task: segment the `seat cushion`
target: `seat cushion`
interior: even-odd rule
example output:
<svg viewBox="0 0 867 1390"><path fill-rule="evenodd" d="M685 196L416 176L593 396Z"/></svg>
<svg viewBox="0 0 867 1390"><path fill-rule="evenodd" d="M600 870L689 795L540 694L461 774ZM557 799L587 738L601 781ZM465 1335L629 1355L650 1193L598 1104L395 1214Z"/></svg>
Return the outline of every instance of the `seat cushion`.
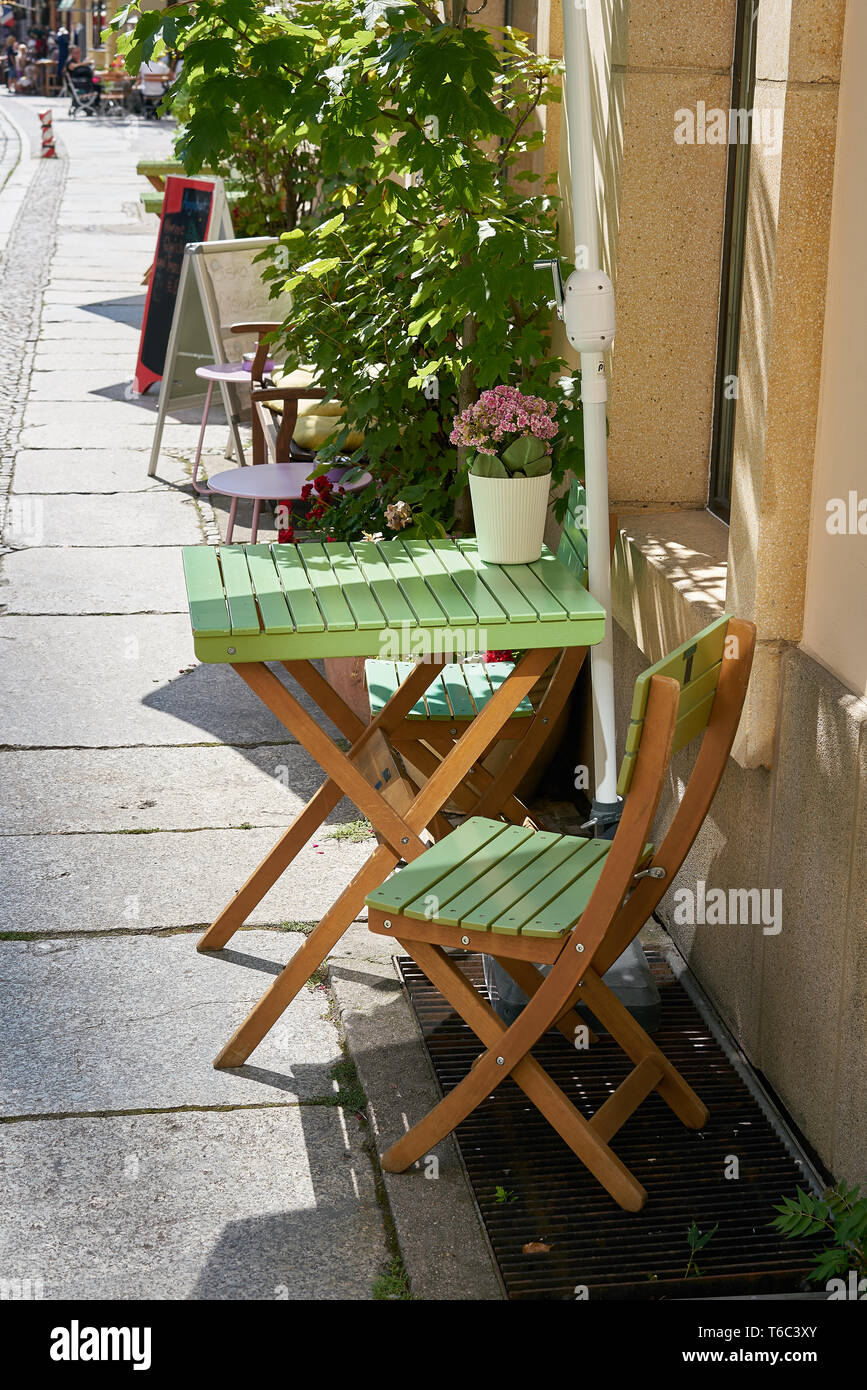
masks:
<svg viewBox="0 0 867 1390"><path fill-rule="evenodd" d="M298 402L298 417L292 440L301 448L313 452L322 447L341 425L345 409L339 401L303 400ZM288 373L278 368L270 376L275 388L302 388L311 385L315 379L312 369L300 368ZM363 444L363 433L353 430L346 440L344 447L349 453ZM274 414L282 414L283 404L278 401L264 402Z"/></svg>
<svg viewBox="0 0 867 1390"><path fill-rule="evenodd" d="M474 719L512 672L514 664L507 662L486 663L469 662L446 665L406 717L411 720L426 719L448 722ZM364 665L372 716L376 715L392 696L413 668L415 663L370 659ZM526 696L516 709L514 717L531 717L535 711Z"/></svg>
<svg viewBox="0 0 867 1390"><path fill-rule="evenodd" d="M582 915L599 878L612 842L534 830L481 817L472 817L416 859L397 871L365 899L372 909L478 932L546 939L559 938L568 933ZM653 852L647 845L642 862Z"/></svg>

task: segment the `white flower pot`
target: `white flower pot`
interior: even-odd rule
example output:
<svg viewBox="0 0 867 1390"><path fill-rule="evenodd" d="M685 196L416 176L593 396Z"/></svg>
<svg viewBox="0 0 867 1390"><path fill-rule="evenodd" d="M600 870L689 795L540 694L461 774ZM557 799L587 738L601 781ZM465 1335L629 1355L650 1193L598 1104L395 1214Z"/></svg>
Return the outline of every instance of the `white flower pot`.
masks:
<svg viewBox="0 0 867 1390"><path fill-rule="evenodd" d="M488 478L469 473L469 482L479 555L482 561L501 564L525 564L540 559L550 489L551 473L536 477Z"/></svg>

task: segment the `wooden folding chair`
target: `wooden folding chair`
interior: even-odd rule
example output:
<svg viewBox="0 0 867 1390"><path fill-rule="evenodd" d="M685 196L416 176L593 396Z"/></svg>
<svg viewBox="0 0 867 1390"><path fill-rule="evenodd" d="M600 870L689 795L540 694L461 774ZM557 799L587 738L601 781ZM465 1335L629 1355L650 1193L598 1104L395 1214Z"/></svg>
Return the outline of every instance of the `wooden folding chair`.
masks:
<svg viewBox="0 0 867 1390"><path fill-rule="evenodd" d="M517 786L533 766L564 712L586 655L586 649L566 648L554 662L541 695L530 692L451 798L463 815L502 816L518 824L530 818L539 829L544 823L515 795ZM391 744L411 768L428 778L514 668L512 663L449 662L391 737ZM558 560L586 587L587 565L586 497L583 485L574 479L569 492L565 521L557 554ZM380 711L410 672L412 663L371 659L364 664L372 717ZM485 758L502 739L519 744L501 769L493 773L484 767ZM452 828L442 820L430 828L437 839ZM611 517L612 550L616 531L615 517Z"/></svg>
<svg viewBox="0 0 867 1390"><path fill-rule="evenodd" d="M510 1074L615 1200L627 1210L640 1210L648 1194L608 1143L646 1096L655 1090L688 1127L700 1128L708 1117L704 1104L602 980L605 973L635 937L679 871L710 806L731 749L746 692L755 641L755 625L725 616L638 678L619 785L626 804L614 841L586 840L473 817L367 895L370 930L396 939L486 1046L465 1078L382 1157L385 1169L403 1172L470 1114ZM635 1065L628 1077L589 1120L583 1116L532 1056L532 1047L554 1026L573 1041L582 1022L574 1009L586 1004ZM530 998L517 1020L507 1028L446 953L449 948L494 955ZM657 852L647 844L671 755L704 733L697 760L675 817ZM551 965L544 977L535 964Z"/></svg>

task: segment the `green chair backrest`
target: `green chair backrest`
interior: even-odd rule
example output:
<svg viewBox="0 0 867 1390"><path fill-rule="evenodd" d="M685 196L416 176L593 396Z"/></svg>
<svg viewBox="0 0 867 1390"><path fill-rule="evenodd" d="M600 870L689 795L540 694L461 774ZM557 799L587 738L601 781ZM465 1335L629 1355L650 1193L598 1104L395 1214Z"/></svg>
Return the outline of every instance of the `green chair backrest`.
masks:
<svg viewBox="0 0 867 1390"><path fill-rule="evenodd" d="M676 679L681 685L672 755L684 747L705 730L711 715L720 673L730 615L725 615L641 674L636 682L624 757L621 767L617 788L618 795L625 796L631 783L644 723L651 677L660 675Z"/></svg>
<svg viewBox="0 0 867 1390"><path fill-rule="evenodd" d="M587 583L587 559L588 553L586 519L586 500L584 487L578 480L574 480L570 488L563 531L557 554L558 559L578 580L585 588Z"/></svg>

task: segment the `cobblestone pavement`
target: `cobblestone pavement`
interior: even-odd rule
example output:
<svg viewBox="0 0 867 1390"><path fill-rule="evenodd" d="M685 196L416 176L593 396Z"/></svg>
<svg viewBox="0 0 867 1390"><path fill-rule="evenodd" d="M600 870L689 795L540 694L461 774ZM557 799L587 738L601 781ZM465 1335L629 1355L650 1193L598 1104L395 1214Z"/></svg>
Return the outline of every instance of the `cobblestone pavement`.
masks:
<svg viewBox="0 0 867 1390"><path fill-rule="evenodd" d="M42 298L54 245L56 221L66 179L67 161L62 149L56 159L39 160L31 176L26 198L17 209L0 261L0 490L6 494L10 480L13 449L21 424L42 306ZM19 162L30 163L30 146L26 136L0 110L0 134L4 134L4 145L0 153L0 190L7 183ZM0 506L0 531L4 525L5 507Z"/></svg>

